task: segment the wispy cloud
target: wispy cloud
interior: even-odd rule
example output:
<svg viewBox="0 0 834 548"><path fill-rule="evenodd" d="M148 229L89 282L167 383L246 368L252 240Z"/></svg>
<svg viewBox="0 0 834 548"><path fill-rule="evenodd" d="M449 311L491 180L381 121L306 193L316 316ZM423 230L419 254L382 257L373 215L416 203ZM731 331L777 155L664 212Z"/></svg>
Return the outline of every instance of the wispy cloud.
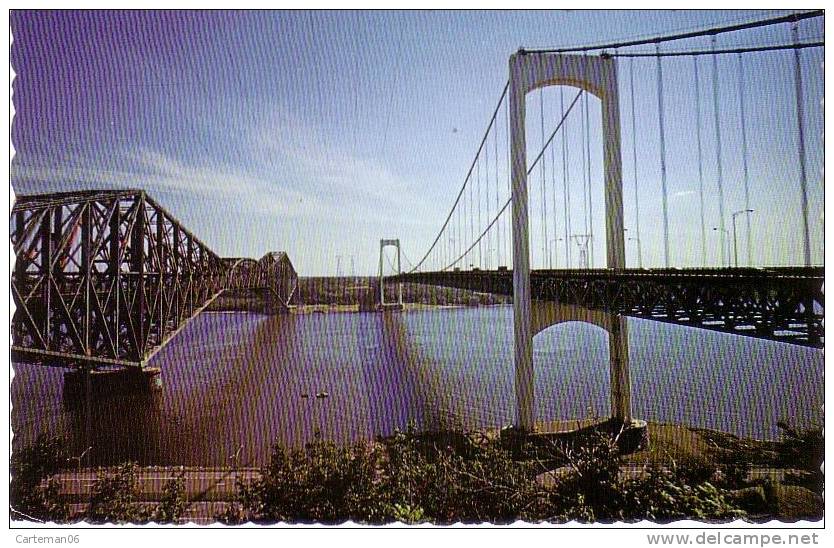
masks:
<svg viewBox="0 0 834 548"><path fill-rule="evenodd" d="M111 162L114 167L99 165L90 160L85 165L51 164L45 159L30 158L12 165L10 177L14 189L21 194L89 189L114 188L142 188L151 193L174 193L191 197L195 203L203 203L207 200L222 202L227 205L231 203L262 213L279 214L283 216L306 216L316 214L320 205L316 197L303 194L293 189L277 187L240 167L232 166L189 165L172 156L145 148L115 154Z"/></svg>
<svg viewBox="0 0 834 548"><path fill-rule="evenodd" d="M321 255L342 247L361 253L380 237L412 235L411 242L426 241L439 226L437 219L450 204L440 204L428 197L420 181L396 173L383 159L361 154L324 129L275 107L263 115L241 122L240 117L224 116L221 108L215 122L206 119L201 130L217 144L218 150L200 150L200 155L187 148L173 150L142 145L84 157L78 154L65 160L36 156L16 157L9 176L16 193L31 193L110 188L143 188L220 252L232 255L260 253L269 248L292 249L302 269L321 269ZM230 223L241 223L230 230Z"/></svg>

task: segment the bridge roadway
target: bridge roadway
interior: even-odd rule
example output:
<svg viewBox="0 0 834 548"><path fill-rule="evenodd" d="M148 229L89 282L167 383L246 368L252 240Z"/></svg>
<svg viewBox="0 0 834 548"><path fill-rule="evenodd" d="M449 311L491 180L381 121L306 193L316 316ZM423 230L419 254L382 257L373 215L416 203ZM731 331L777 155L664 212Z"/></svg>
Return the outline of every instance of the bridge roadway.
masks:
<svg viewBox="0 0 834 548"><path fill-rule="evenodd" d="M774 267L770 268L698 268L676 269L592 269L534 270L531 274L532 299L551 301L627 316L817 348L824 347L824 267ZM513 270L472 270L463 271L415 272L386 278L387 282L415 283L463 289L492 294L513 295Z"/></svg>

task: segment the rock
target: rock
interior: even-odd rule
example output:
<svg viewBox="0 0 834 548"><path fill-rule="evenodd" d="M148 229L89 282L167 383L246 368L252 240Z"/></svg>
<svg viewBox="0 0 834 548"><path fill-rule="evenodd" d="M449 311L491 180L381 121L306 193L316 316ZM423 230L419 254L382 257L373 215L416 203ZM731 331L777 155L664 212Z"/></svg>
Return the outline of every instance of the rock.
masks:
<svg viewBox="0 0 834 548"><path fill-rule="evenodd" d="M791 485L773 485L769 492L768 503L775 512L775 517L780 520L792 521L801 519L808 520L820 520L823 516L823 500L821 496L803 487Z"/></svg>
<svg viewBox="0 0 834 548"><path fill-rule="evenodd" d="M755 514L767 512L768 508L768 503L764 488L761 486L755 486L731 491L727 492L727 498L735 505L749 513Z"/></svg>

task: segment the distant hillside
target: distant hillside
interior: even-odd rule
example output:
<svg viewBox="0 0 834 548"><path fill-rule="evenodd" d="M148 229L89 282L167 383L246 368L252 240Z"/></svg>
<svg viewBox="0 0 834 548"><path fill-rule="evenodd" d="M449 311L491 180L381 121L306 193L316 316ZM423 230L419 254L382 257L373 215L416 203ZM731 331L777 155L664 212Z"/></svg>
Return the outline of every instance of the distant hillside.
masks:
<svg viewBox="0 0 834 548"><path fill-rule="evenodd" d="M304 304L357 304L364 301L375 301L378 290L378 279L374 277L300 277L299 282L299 303ZM415 303L433 305L461 305L500 304L512 302L510 297L478 293L472 291L415 284L403 284L403 301L407 303ZM394 302L397 297L396 285L386 285L386 301Z"/></svg>

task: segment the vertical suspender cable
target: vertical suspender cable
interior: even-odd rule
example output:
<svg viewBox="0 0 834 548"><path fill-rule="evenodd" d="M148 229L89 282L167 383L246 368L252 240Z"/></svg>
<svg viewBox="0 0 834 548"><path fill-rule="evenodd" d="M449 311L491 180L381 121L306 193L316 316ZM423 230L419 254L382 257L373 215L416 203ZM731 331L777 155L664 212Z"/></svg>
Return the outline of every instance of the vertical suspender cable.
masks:
<svg viewBox="0 0 834 548"><path fill-rule="evenodd" d="M662 194L663 232L664 244L664 259L665 267L669 268L670 264L669 259L669 241L668 208L667 178L666 161L664 116L662 61L659 44L655 44L657 56L658 115L659 125L660 151L660 162Z"/></svg>
<svg viewBox="0 0 834 548"><path fill-rule="evenodd" d="M486 214L485 218L488 223L490 218L489 195L490 180L489 175L490 171L489 150L489 146L485 143L484 151L485 155L484 161L485 163L485 198ZM491 235L489 231L486 236L486 255L481 268L489 269L490 253L490 241Z"/></svg>
<svg viewBox="0 0 834 548"><path fill-rule="evenodd" d="M563 189L565 232L564 240L565 242L565 264L566 268L571 268L570 237L571 225L570 218L570 195L568 167L567 157L568 153L567 137L568 133L567 126L568 121L565 118L565 112L563 92L564 88L560 86L560 99L561 119L564 120L562 134L562 163Z"/></svg>
<svg viewBox="0 0 834 548"><path fill-rule="evenodd" d="M541 156L540 185L542 206L541 204L542 234L542 248L543 252L542 259L542 267L547 268L547 243L547 229L545 181L546 183L546 154ZM544 111L544 103L543 88L539 88L540 110L540 127L542 148L545 146Z"/></svg>
<svg viewBox="0 0 834 548"><path fill-rule="evenodd" d="M473 200L472 198L473 194L472 189L473 185L470 179L469 186L469 192L467 212L468 216L469 225L469 232L467 240L467 247L464 249L468 249L468 245L474 240L474 228L473 221L472 204Z"/></svg>
<svg viewBox="0 0 834 548"><path fill-rule="evenodd" d="M807 188L807 179L805 145L804 135L803 88L800 51L798 48L794 50L795 88L798 131L798 147L800 174L801 200L804 236L804 266L811 266L810 245L809 218ZM799 44L799 32L798 23L794 23L792 27L793 40L794 44Z"/></svg>
<svg viewBox="0 0 834 548"><path fill-rule="evenodd" d="M494 141L495 180L496 184L495 197L496 214L499 214L500 209L499 194L499 159L498 146L499 128L497 123L495 124ZM500 253L501 245L499 225L497 225L495 229L496 250L496 261L495 265L496 271L500 263Z"/></svg>
<svg viewBox="0 0 834 548"><path fill-rule="evenodd" d="M749 183L748 154L748 149L746 127L745 104L745 96L744 87L745 83L743 59L742 54L738 53L738 65L739 75L738 82L740 113L740 119L742 143L742 153L744 196L744 200L746 223L746 237L747 267L752 266L751 249L751 235Z"/></svg>
<svg viewBox="0 0 834 548"><path fill-rule="evenodd" d="M454 257L459 257L460 255L459 251L460 247L460 211L461 205L459 203L455 210L455 231L454 241L451 246L455 249Z"/></svg>
<svg viewBox="0 0 834 548"><path fill-rule="evenodd" d="M640 233L640 219L639 204L638 177L636 144L637 140L636 125L635 99L634 82L634 67L635 59L631 58L629 68L631 114L632 152L632 156L634 183L635 207L635 224L636 238L638 253L638 268L643 268L642 253L642 243Z"/></svg>
<svg viewBox="0 0 834 548"><path fill-rule="evenodd" d="M476 184L475 195L477 215L477 221L475 221L475 215L473 211L473 223L476 223L477 230L473 230L473 243L478 230L480 230L481 222L481 201L480 197L481 177L481 160L479 155L476 167ZM474 264L481 265L482 259L482 250L481 243L479 240L478 245L478 257ZM474 255L474 248L473 250L473 257Z"/></svg>
<svg viewBox="0 0 834 548"><path fill-rule="evenodd" d="M507 188L508 196L511 200L514 198L512 194L511 169L511 139L509 105L509 100L506 103L506 134L507 138L506 143L507 149L506 154L507 166L506 164ZM511 233L511 217L505 217L505 251L507 266L510 267L512 258Z"/></svg>
<svg viewBox="0 0 834 548"><path fill-rule="evenodd" d="M551 143L550 147L551 159L550 163L551 167L550 171L551 175L552 203L553 229L553 237L551 241L553 245L549 250L549 259L550 261L549 268L553 269L558 267L558 237L557 214L557 196L556 173L556 155L555 146Z"/></svg>
<svg viewBox="0 0 834 548"><path fill-rule="evenodd" d="M455 244L457 248L455 256L458 257L463 249L463 232L464 234L463 208L464 200L461 200L458 206L457 217L457 224L456 239Z"/></svg>
<svg viewBox="0 0 834 548"><path fill-rule="evenodd" d="M703 158L701 128L700 80L699 75L698 56L693 56L695 87L696 129L698 164L699 184L700 216L701 240L701 266L706 268L706 232L704 206L704 188L703 165Z"/></svg>
<svg viewBox="0 0 834 548"><path fill-rule="evenodd" d="M590 119L589 110L590 94L587 92L583 94L585 100L584 104L585 132L585 143L587 162L587 189L588 211L588 229L585 233L589 235L586 245L590 249L586 249L588 265L590 268L594 268L594 237L593 216L592 179L590 137ZM584 71L586 81L588 80L587 71L587 53L585 59Z"/></svg>
<svg viewBox="0 0 834 548"><path fill-rule="evenodd" d="M588 235L588 199L587 166L588 162L586 149L587 135L587 120L584 114L585 108L583 103L583 114L581 118L581 136L580 147L582 152L581 177L583 193L582 197L583 201L582 207L584 224L584 234ZM580 257L579 268L587 268L589 264L583 264L582 258L584 254L580 250ZM582 101L587 101L587 94L583 93ZM587 261L587 249L585 255L585 261ZM587 246L587 239L585 242Z"/></svg>
<svg viewBox="0 0 834 548"><path fill-rule="evenodd" d="M722 266L728 265L729 258L725 252L725 239L726 235L725 222L725 213L723 183L722 150L721 141L719 99L718 66L718 57L715 52L716 46L716 36L714 34L711 39L713 53L712 55L713 103L716 143L716 163L719 204L719 234L721 261Z"/></svg>

